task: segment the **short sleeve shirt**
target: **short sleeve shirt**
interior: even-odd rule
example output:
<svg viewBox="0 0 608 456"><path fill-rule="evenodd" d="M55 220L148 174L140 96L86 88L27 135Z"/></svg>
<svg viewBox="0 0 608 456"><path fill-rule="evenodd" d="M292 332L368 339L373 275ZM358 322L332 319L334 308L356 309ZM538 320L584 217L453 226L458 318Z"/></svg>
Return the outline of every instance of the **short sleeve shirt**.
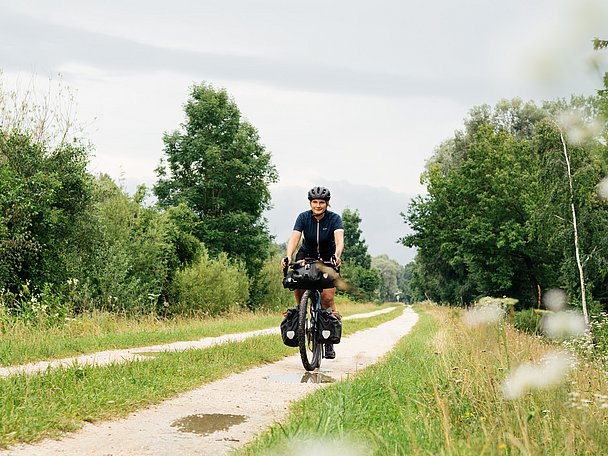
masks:
<svg viewBox="0 0 608 456"><path fill-rule="evenodd" d="M293 229L302 233L304 238L300 251L307 257L314 258L321 258L327 261L335 254L336 247L334 235L336 231L343 230L343 224L340 215L330 211L326 211L324 217L318 221L313 216L312 209L299 214L295 222Z"/></svg>

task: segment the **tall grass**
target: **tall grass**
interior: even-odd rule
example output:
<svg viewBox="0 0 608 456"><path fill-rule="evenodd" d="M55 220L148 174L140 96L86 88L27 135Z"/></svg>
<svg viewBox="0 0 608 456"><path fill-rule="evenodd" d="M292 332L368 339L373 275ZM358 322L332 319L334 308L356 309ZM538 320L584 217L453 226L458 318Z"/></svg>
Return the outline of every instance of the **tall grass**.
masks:
<svg viewBox="0 0 608 456"><path fill-rule="evenodd" d="M456 309L426 307L418 323L383 363L372 367L355 378L315 393L294 406L287 422L276 426L251 445L242 450L241 454L295 454L315 440L318 446L347 445L356 454L419 454L458 455L481 454L603 454L608 446L608 436L604 430L608 419L607 375L598 366L581 361L560 385L544 389L532 389L518 399L505 398L503 386L506 379L520 363L539 361L554 345L516 330L503 322L472 328L463 323L461 313Z"/></svg>

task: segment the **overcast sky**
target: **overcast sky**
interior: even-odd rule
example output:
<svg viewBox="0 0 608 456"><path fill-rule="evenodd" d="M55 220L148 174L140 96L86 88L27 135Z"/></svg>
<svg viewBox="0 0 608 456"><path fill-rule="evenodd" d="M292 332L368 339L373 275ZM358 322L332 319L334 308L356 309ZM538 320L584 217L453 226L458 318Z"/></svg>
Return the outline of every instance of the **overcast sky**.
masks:
<svg viewBox="0 0 608 456"><path fill-rule="evenodd" d="M333 0L298 2L286 0L146 1L16 1L0 0L0 62L5 88L30 85L34 77L37 88L57 78L74 91L78 119L95 149L90 170L122 179L130 191L140 182L151 186L156 181L154 171L163 155L162 134L178 128L183 121L183 106L192 84L206 81L229 91L244 115L258 130L279 172L280 182L272 187L275 208L268 213L270 228L280 242L287 239L297 212L306 208L306 188L321 183L334 188L334 210L358 209L363 217L362 228L372 256L385 253L404 264L415 254L394 241L407 231L398 212L405 211L411 196L425 192L418 179L435 147L454 133L473 106L514 97L538 101L577 94L591 95L600 86L605 60L594 72L591 40L595 37L608 38L608 0L512 0L506 3L487 0Z"/></svg>

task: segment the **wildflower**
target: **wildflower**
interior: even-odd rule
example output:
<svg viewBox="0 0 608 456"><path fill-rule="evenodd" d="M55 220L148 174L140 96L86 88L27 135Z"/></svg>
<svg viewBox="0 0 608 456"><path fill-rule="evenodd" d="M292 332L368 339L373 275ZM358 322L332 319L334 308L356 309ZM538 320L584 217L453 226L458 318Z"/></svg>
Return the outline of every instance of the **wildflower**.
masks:
<svg viewBox="0 0 608 456"><path fill-rule="evenodd" d="M556 289L552 289L546 292L543 297L543 302L546 308L555 312L557 312L564 309L566 305L567 301L567 297L565 291L557 288Z"/></svg>
<svg viewBox="0 0 608 456"><path fill-rule="evenodd" d="M576 337L583 335L586 329L586 326L584 318L580 313L573 311L568 311L566 312L561 312L544 316L542 322L542 326L543 330L548 337L559 340Z"/></svg>
<svg viewBox="0 0 608 456"><path fill-rule="evenodd" d="M564 352L551 352L543 358L537 366L529 363L525 363L516 368L514 372L506 379L502 386L503 395L507 400L516 399L522 396L528 391L534 389L542 389L557 385L562 382L566 375L574 367L574 360L571 356Z"/></svg>
<svg viewBox="0 0 608 456"><path fill-rule="evenodd" d="M493 323L498 321L504 317L505 313L504 309L498 300L493 300L490 298L484 298L472 309L466 311L463 318L466 325L473 327Z"/></svg>
<svg viewBox="0 0 608 456"><path fill-rule="evenodd" d="M597 187L597 194L600 199L604 200L608 200L608 177L601 180Z"/></svg>
<svg viewBox="0 0 608 456"><path fill-rule="evenodd" d="M565 130L570 141L575 144L580 144L587 139L597 136L601 131L601 126L598 121L587 122L581 112L574 110L568 112L562 113L559 119L560 126Z"/></svg>

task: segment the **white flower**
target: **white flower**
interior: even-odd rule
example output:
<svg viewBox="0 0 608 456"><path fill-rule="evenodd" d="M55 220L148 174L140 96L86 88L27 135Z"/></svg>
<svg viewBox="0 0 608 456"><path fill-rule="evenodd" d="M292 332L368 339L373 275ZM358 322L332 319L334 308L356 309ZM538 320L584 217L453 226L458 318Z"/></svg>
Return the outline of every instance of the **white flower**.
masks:
<svg viewBox="0 0 608 456"><path fill-rule="evenodd" d="M503 384L502 389L504 397L509 400L516 399L522 396L530 390L548 388L560 384L568 373L574 366L574 360L571 356L564 352L551 352L543 358L539 364L524 363L516 368L507 378Z"/></svg>
<svg viewBox="0 0 608 456"><path fill-rule="evenodd" d="M483 305L478 305L471 309L466 311L463 317L464 323L472 327L497 322L505 315L505 311L500 304L494 302Z"/></svg>
<svg viewBox="0 0 608 456"><path fill-rule="evenodd" d="M584 318L579 312L573 311L566 311L544 316L541 323L543 331L547 336L553 339L560 340L577 337L583 335L586 329L586 326Z"/></svg>
<svg viewBox="0 0 608 456"><path fill-rule="evenodd" d="M551 289L544 294L543 298L543 302L546 308L556 312L564 309L566 305L567 301L567 297L566 292L560 289L556 288L555 289Z"/></svg>
<svg viewBox="0 0 608 456"><path fill-rule="evenodd" d="M600 199L604 200L608 200L608 177L601 180L597 187L597 194Z"/></svg>

